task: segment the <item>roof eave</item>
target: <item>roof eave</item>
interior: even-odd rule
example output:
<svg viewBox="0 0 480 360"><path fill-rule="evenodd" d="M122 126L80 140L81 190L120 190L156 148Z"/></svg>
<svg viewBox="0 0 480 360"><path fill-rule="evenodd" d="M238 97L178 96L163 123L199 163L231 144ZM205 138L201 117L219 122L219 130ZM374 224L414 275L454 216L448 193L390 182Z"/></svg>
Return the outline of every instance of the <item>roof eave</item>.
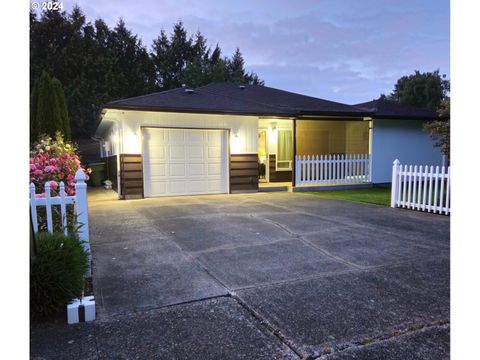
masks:
<svg viewBox="0 0 480 360"><path fill-rule="evenodd" d="M292 117L297 115L291 112L271 112L267 111L249 112L226 110L212 110L198 109L184 108L162 107L136 106L112 105L107 104L102 108L107 109L121 110L140 111L165 112L190 113L211 114L237 115L250 116L277 116Z"/></svg>
<svg viewBox="0 0 480 360"><path fill-rule="evenodd" d="M365 111L366 112L355 111L347 111L343 112L335 111L299 111L297 115L300 118L305 117L303 118L310 117L323 117L327 116L340 117L354 117L358 118L371 117L375 116L373 112Z"/></svg>
<svg viewBox="0 0 480 360"><path fill-rule="evenodd" d="M421 120L425 121L448 120L448 118L442 117L436 117L418 116L414 116L388 115L374 115L372 118L375 120Z"/></svg>

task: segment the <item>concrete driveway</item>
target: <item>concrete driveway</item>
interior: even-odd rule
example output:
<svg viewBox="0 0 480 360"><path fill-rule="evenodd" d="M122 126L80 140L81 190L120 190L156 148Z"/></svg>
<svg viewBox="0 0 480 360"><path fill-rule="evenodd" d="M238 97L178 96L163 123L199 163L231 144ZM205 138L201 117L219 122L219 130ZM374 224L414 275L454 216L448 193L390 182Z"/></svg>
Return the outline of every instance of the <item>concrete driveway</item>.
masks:
<svg viewBox="0 0 480 360"><path fill-rule="evenodd" d="M449 218L444 216L356 203L323 199L312 195L289 193L269 193L162 198L118 202L110 192L96 191L90 194L91 241L94 266L94 289L97 301L98 321L67 328L51 324L32 330L32 352L41 356L58 355L67 349L69 355L85 358L250 359L318 358L333 359L443 359L449 357ZM48 347L41 343L39 332L57 335ZM65 345L73 335L80 341Z"/></svg>

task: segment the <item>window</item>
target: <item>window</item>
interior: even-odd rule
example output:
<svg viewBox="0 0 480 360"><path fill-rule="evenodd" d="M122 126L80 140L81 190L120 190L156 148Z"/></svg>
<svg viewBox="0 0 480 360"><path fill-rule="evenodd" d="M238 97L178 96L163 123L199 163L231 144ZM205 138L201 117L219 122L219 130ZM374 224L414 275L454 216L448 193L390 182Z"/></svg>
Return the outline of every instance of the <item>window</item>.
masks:
<svg viewBox="0 0 480 360"><path fill-rule="evenodd" d="M290 130L278 130L277 146L276 169L277 171L286 170L292 170L293 150L293 132Z"/></svg>

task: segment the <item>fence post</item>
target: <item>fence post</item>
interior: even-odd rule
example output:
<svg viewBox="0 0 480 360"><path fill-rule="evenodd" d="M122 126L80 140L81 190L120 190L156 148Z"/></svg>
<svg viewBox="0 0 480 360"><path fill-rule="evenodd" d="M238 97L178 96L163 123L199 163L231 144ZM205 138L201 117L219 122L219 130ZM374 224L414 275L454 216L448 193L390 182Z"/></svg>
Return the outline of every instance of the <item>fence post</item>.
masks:
<svg viewBox="0 0 480 360"><path fill-rule="evenodd" d="M394 208L396 207L396 204L398 196L398 177L400 162L397 158L393 163L392 171L392 175L391 196L391 207Z"/></svg>
<svg viewBox="0 0 480 360"><path fill-rule="evenodd" d="M33 229L36 234L38 231L38 220L36 208L35 186L33 183L30 183L30 203L31 217L33 225Z"/></svg>
<svg viewBox="0 0 480 360"><path fill-rule="evenodd" d="M295 168L294 177L293 186L297 186L299 183L299 162L298 155L295 155L294 159L295 161Z"/></svg>
<svg viewBox="0 0 480 360"><path fill-rule="evenodd" d="M84 250L88 252L88 267L86 276L89 277L91 276L91 260L89 238L88 208L87 201L87 184L85 183L86 177L85 173L82 169L78 169L75 175L76 204L77 212L77 224L80 225L79 232L79 237L83 242Z"/></svg>
<svg viewBox="0 0 480 360"><path fill-rule="evenodd" d="M368 157L368 182L372 182L372 156L369 152Z"/></svg>

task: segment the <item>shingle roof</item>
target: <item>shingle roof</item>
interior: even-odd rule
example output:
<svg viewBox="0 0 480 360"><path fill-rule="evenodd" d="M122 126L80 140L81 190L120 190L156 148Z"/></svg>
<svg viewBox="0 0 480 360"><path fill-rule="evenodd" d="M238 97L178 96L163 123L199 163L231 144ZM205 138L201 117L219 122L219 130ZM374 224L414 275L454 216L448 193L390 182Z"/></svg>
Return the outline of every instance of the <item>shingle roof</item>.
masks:
<svg viewBox="0 0 480 360"><path fill-rule="evenodd" d="M359 114L366 112L349 105L308 96L282 90L265 86L251 85L241 85L230 83L212 83L199 88L198 90L207 91L228 97L261 104L279 109L295 114Z"/></svg>
<svg viewBox="0 0 480 360"><path fill-rule="evenodd" d="M370 112L348 105L307 96L268 87L256 85L242 85L231 83L213 83L194 89L180 88L137 97L113 101L106 104L103 108L185 112L224 113L256 115L289 116L312 115L332 115L357 116L370 115Z"/></svg>
<svg viewBox="0 0 480 360"><path fill-rule="evenodd" d="M399 104L379 99L354 105L349 105L294 93L269 87L256 85L243 85L231 83L212 83L195 89L179 88L110 102L103 106L103 109L119 109L149 111L161 111L220 114L231 114L261 116L310 117L322 116L361 117L368 116L373 118L394 119L417 119L430 120L439 118L438 114L433 111ZM100 116L97 128L101 120Z"/></svg>
<svg viewBox="0 0 480 360"><path fill-rule="evenodd" d="M400 104L391 101L380 99L352 105L375 113L374 118L395 119L418 119L431 120L439 118L439 114L433 110Z"/></svg>
<svg viewBox="0 0 480 360"><path fill-rule="evenodd" d="M199 88L195 89L183 88L179 88L131 98L129 98L110 102L105 105L106 108L163 111L186 112L230 113L247 114L264 114L279 115L283 114L283 111L258 103L247 102L237 99L206 91Z"/></svg>

